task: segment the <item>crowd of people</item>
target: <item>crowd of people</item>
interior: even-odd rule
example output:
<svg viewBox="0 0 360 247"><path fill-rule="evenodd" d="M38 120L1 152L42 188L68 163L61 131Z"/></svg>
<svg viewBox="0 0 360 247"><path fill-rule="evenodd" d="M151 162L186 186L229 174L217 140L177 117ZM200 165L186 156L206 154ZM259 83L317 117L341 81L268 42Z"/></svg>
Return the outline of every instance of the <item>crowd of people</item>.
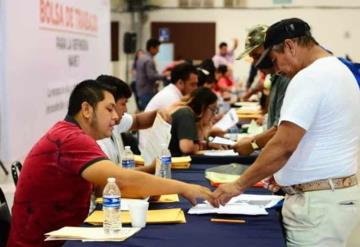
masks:
<svg viewBox="0 0 360 247"><path fill-rule="evenodd" d="M312 35L309 24L298 18L283 19L271 26L256 25L249 31L245 41L245 49L238 59L248 56L252 58L252 73L270 76L271 87L266 106L267 118L265 131L258 135L240 139L233 147L213 146L207 142L209 136L226 134L213 127L221 112L226 111L231 103L231 96L237 83L233 75L234 52L238 45L237 39L230 51L225 43L219 44L219 53L196 66L184 60L175 64L164 75L157 71L154 59L159 50L160 42L155 39L148 40L145 52L139 52L133 67L135 80L133 90L121 79L108 75L101 75L97 78L83 81L76 85L71 94L67 114L64 120L58 122L35 144L25 159L17 187L12 212L12 222L8 246L58 246L59 242L44 242L44 233L69 225L80 225L88 214L91 194L95 186L103 188L108 177L115 177L124 197L134 197L178 193L194 205L198 198L205 199L215 207L226 204L232 197L240 194L258 181L265 179L272 192L282 188L286 195L282 211L287 246L345 246L346 240L357 221L360 198L359 187L356 177L360 132L360 116L358 108L350 107L360 105L360 98L358 82L349 66L325 50ZM200 150L212 148L232 148L241 155L248 155L261 148L259 156L240 178L232 183L221 185L213 192L201 186L153 176L155 164L132 170L121 168L121 154L124 148L122 134L131 130L140 130L140 148L148 142L146 129L152 126L157 114L172 124L169 148L173 156L194 154ZM127 112L126 103L134 92L140 112L132 115ZM258 85L251 87L235 100L248 99L253 92L261 91L264 85L260 75ZM159 91L159 81L170 78L170 83Z"/></svg>

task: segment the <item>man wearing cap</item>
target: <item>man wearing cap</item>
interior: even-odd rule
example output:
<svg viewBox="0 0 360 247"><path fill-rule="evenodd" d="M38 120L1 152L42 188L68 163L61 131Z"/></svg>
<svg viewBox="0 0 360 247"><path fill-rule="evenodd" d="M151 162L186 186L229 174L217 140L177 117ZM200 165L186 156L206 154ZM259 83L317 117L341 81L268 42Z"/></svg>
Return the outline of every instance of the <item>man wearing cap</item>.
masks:
<svg viewBox="0 0 360 247"><path fill-rule="evenodd" d="M268 110L267 127L266 131L253 137L246 137L241 139L238 143L234 145L234 150L240 154L244 155L248 155L254 151L265 146L265 145L271 138L275 134L277 125L280 117L280 112L285 92L290 80L284 76L275 74L273 66L271 62L267 61L258 66L258 69L265 74L270 74L271 88ZM268 26L264 25L257 25L250 30L246 39L245 46L245 51L237 59L241 59L248 55L253 59L253 64L256 64L264 51L264 46L265 36Z"/></svg>
<svg viewBox="0 0 360 247"><path fill-rule="evenodd" d="M356 178L360 133L360 116L358 108L348 106L360 106L360 95L355 78L343 63L320 47L311 34L309 24L297 18L283 20L272 25L267 31L264 45L265 50L257 65L270 58L273 63L276 73L290 77L291 81L287 89L282 108L277 132L264 148L255 162L237 181L219 187L214 194L221 204L225 204L233 196L243 193L245 189L260 180L273 174L276 181L286 194L282 211L284 227L286 232L287 246L345 246L348 237L357 222L360 197L360 190Z"/></svg>

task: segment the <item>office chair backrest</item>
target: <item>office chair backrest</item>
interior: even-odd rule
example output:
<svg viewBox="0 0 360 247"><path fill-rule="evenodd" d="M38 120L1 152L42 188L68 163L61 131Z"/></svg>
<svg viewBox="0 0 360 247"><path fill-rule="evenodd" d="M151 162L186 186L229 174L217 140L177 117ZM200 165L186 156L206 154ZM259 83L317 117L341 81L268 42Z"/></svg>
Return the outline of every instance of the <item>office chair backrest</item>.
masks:
<svg viewBox="0 0 360 247"><path fill-rule="evenodd" d="M11 170L13 178L13 180L16 187L17 184L19 175L22 168L22 164L18 161L16 161L11 164Z"/></svg>
<svg viewBox="0 0 360 247"><path fill-rule="evenodd" d="M1 188L0 189L0 247L4 247L6 244L8 237L10 229L11 217L10 213L6 200L5 196Z"/></svg>

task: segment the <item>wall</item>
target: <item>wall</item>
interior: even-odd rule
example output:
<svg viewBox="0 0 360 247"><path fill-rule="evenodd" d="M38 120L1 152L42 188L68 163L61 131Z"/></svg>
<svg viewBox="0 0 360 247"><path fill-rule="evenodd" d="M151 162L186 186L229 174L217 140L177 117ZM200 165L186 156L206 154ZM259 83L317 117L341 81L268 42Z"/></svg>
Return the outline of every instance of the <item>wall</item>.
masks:
<svg viewBox="0 0 360 247"><path fill-rule="evenodd" d="M283 18L295 17L299 17L304 19L311 25L314 36L322 45L331 50L337 55L341 56L348 53L355 60L360 61L360 49L357 48L360 43L360 29L355 27L355 23L360 13L359 8L347 8L335 9L329 8L325 9L311 8L295 8L293 9L166 9L148 12L147 21L143 27L144 37L150 37L150 23L154 21L158 22L163 21L176 21L180 22L185 21L215 21L217 25L216 30L216 36L217 44L222 41L231 43L232 39L236 37L240 39L240 46L237 50L237 54L242 52L244 45L244 40L248 29L257 24L271 24ZM243 61L237 61L235 65L235 71L239 79L246 79L248 70L248 64ZM191 42L191 37L188 41Z"/></svg>

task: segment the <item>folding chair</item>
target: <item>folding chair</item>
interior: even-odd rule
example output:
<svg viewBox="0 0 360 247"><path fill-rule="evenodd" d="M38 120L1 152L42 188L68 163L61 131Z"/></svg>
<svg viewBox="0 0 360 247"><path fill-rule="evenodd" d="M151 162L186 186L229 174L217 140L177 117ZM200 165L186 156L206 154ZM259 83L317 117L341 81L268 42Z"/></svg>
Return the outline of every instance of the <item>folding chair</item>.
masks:
<svg viewBox="0 0 360 247"><path fill-rule="evenodd" d="M10 229L11 219L10 211L7 204L5 196L1 188L0 189L0 247L5 247L9 234Z"/></svg>
<svg viewBox="0 0 360 247"><path fill-rule="evenodd" d="M11 170L13 178L13 180L16 187L18 181L18 177L20 173L22 168L22 164L18 161L14 161L11 165Z"/></svg>
<svg viewBox="0 0 360 247"><path fill-rule="evenodd" d="M7 174L8 176L8 172L2 161L0 159L0 166L4 172L6 176Z"/></svg>

